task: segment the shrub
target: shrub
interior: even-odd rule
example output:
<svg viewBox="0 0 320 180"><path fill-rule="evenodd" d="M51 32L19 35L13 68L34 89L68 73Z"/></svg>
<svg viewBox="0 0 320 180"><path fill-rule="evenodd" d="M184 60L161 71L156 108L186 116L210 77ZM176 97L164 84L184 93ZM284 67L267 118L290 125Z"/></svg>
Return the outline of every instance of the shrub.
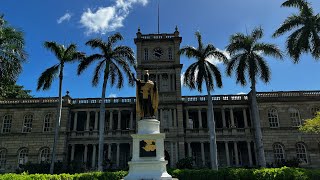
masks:
<svg viewBox="0 0 320 180"><path fill-rule="evenodd" d="M181 159L176 163L176 167L179 169L191 169L193 168L192 164L193 166L193 159L191 157L187 157L182 159Z"/></svg>

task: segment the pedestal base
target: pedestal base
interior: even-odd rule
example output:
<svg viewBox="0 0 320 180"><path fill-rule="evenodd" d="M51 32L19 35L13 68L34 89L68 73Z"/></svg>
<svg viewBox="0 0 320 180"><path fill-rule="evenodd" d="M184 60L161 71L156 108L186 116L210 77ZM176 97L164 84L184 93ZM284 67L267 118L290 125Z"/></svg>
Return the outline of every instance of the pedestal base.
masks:
<svg viewBox="0 0 320 180"><path fill-rule="evenodd" d="M126 180L143 180L141 179L148 180L172 180L172 176L167 173L166 168L167 161L142 161L138 162L128 162L129 168L129 174L123 179Z"/></svg>
<svg viewBox="0 0 320 180"><path fill-rule="evenodd" d="M128 162L129 168L129 174L123 180L172 180L172 177L167 173L166 168L167 162L164 157L164 142L165 134L160 132L160 122L155 119L147 119L138 121L138 134L132 134L131 136L133 139L133 148L132 161Z"/></svg>

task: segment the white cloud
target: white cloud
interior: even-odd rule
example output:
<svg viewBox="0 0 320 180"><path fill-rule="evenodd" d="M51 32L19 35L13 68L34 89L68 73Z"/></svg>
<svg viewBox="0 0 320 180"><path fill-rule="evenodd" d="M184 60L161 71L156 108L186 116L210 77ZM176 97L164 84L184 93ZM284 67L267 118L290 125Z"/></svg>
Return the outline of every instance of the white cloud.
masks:
<svg viewBox="0 0 320 180"><path fill-rule="evenodd" d="M181 85L182 87L183 85L184 76L185 72L182 72L180 77Z"/></svg>
<svg viewBox="0 0 320 180"><path fill-rule="evenodd" d="M65 21L69 21L72 15L69 13L67 13L65 14L58 19L57 22L59 24L60 24Z"/></svg>
<svg viewBox="0 0 320 180"><path fill-rule="evenodd" d="M124 26L123 22L125 19L129 14L134 4L142 4L144 7L148 2L148 0L116 0L116 1L115 5L106 7L99 7L98 10L94 11L90 9L87 9L81 16L80 23L85 27L86 31L87 34L96 33L104 34L108 32L114 31L119 28Z"/></svg>
<svg viewBox="0 0 320 180"><path fill-rule="evenodd" d="M238 95L246 95L248 93L240 92L238 93L236 94Z"/></svg>
<svg viewBox="0 0 320 180"><path fill-rule="evenodd" d="M107 97L112 98L116 98L117 96L117 94L114 94L112 93Z"/></svg>
<svg viewBox="0 0 320 180"><path fill-rule="evenodd" d="M217 65L222 63L222 61L220 61L211 56L208 60L208 62L209 60L212 64ZM230 55L226 50L222 50L218 49L220 51L229 59L230 59Z"/></svg>

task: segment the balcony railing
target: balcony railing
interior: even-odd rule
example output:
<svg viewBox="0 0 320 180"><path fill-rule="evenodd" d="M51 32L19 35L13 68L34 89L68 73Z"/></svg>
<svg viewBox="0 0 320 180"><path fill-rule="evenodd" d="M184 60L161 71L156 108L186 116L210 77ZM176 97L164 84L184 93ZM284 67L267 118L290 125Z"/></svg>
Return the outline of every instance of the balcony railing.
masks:
<svg viewBox="0 0 320 180"><path fill-rule="evenodd" d="M320 97L320 91L279 91L277 92L257 92L257 99L275 98L279 98L304 97ZM8 99L0 100L0 104L6 105L19 104L49 104L58 103L58 97L52 97L50 98L39 98L17 99ZM248 101L248 95L216 95L212 96L212 100L217 102L240 101ZM121 97L119 98L106 98L104 102L107 104L117 104L124 103L128 104L137 102L135 97ZM71 102L71 104L101 104L101 98L75 98L73 99L68 99L68 103ZM180 99L184 102L203 102L207 101L207 96L184 96ZM161 96L160 100L171 100L175 98L172 96L168 97Z"/></svg>

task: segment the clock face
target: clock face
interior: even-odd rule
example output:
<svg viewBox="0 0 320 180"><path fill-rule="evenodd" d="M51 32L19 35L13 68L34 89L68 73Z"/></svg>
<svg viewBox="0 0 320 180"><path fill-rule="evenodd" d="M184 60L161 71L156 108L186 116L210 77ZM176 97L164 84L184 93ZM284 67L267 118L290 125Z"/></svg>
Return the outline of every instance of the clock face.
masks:
<svg viewBox="0 0 320 180"><path fill-rule="evenodd" d="M159 59L163 54L163 52L161 48L155 48L153 52L153 55L157 58Z"/></svg>

